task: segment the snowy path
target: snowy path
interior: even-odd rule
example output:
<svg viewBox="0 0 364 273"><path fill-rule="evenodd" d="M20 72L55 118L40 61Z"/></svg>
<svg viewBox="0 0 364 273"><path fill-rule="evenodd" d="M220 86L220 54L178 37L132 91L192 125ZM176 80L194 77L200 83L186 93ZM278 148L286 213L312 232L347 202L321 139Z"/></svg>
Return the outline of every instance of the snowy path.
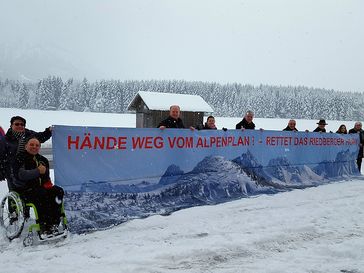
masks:
<svg viewBox="0 0 364 273"><path fill-rule="evenodd" d="M266 272L355 273L364 272L364 181L356 180L268 196L264 195L255 198L243 199L219 205L192 208L179 211L169 216L156 216L128 222L111 230L97 232L86 235L72 235L65 241L57 244L41 245L24 248L20 239L9 243L3 237L0 244L0 272L24 273L41 272L73 272L77 273L110 272L189 272L193 273L204 272ZM1 195L5 192L1 184Z"/></svg>

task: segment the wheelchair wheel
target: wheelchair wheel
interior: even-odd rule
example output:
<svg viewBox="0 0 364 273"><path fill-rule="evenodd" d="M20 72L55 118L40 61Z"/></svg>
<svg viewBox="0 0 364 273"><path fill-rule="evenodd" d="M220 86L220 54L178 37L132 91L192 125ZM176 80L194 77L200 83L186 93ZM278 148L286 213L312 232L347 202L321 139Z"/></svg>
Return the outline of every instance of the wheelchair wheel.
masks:
<svg viewBox="0 0 364 273"><path fill-rule="evenodd" d="M24 206L22 200L16 192L10 192L1 200L0 215L0 226L4 229L6 236L9 240L19 237L23 229L25 221L24 212Z"/></svg>

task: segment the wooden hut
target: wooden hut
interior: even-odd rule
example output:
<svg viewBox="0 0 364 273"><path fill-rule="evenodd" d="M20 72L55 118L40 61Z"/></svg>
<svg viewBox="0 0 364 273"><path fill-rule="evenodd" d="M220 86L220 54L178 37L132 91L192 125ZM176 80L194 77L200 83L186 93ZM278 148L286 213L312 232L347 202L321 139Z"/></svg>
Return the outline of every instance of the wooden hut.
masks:
<svg viewBox="0 0 364 273"><path fill-rule="evenodd" d="M210 114L214 111L209 104L200 96L196 95L192 95L169 93L148 92L144 91L139 91L130 103L127 110L136 111L136 128L156 128L161 121L169 116L169 110L171 105L179 105L181 110L181 117L186 127L195 126L203 123L203 118L205 114Z"/></svg>

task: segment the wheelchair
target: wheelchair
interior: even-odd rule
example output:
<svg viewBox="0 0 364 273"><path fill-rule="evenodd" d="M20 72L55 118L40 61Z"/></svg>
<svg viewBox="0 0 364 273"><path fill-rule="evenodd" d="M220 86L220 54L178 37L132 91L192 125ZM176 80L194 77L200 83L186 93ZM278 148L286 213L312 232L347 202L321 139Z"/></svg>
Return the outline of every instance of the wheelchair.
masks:
<svg viewBox="0 0 364 273"><path fill-rule="evenodd" d="M21 236L25 225L29 223L27 236L23 239L23 245L28 246L32 245L34 241L34 233L38 233L39 241L46 241L61 238L66 238L68 233L67 224L67 219L64 210L64 205L62 202L61 216L60 223L57 232L45 238L41 232L41 229L37 209L33 203L25 203L17 192L13 191L9 191L1 201L0 214L0 227L4 229L6 236L10 241Z"/></svg>

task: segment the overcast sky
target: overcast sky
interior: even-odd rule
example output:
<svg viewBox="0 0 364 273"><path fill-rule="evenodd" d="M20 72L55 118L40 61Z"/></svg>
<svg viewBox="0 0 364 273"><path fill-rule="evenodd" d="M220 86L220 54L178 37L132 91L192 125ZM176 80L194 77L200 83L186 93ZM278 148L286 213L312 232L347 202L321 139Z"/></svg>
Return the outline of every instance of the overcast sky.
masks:
<svg viewBox="0 0 364 273"><path fill-rule="evenodd" d="M42 48L56 48L65 52L74 62L81 74L92 79L177 79L225 82L236 82L252 84L301 85L347 91L357 91L364 92L364 15L364 1L360 0L218 0L78 0L64 0L60 1L48 0L0 0L0 43L10 44L36 45ZM44 71L45 76L50 72Z"/></svg>

